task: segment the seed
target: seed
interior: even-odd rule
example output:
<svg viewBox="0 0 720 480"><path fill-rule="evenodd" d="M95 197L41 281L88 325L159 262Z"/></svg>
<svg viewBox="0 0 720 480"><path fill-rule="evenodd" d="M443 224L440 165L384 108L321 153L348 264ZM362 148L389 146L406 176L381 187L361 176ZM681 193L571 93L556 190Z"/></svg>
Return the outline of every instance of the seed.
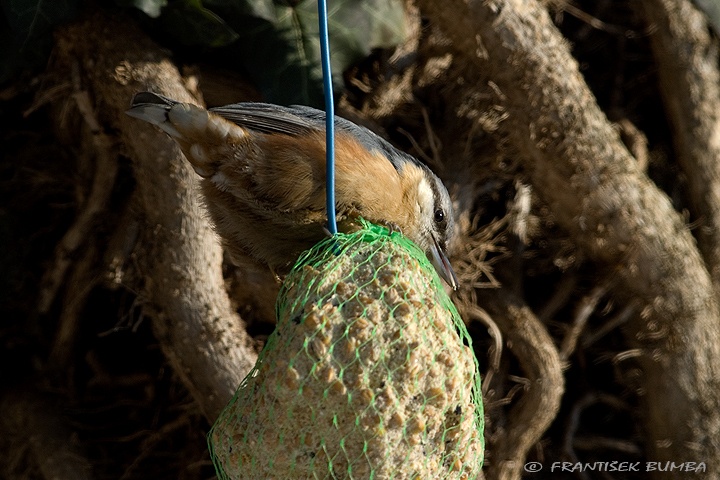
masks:
<svg viewBox="0 0 720 480"><path fill-rule="evenodd" d="M320 359L325 357L327 353L327 348L325 344L318 338L313 338L309 343L309 351L316 359Z"/></svg>
<svg viewBox="0 0 720 480"><path fill-rule="evenodd" d="M407 433L411 435L416 435L422 433L425 429L426 425L424 419L417 416L411 419L408 423L406 430Z"/></svg>
<svg viewBox="0 0 720 480"><path fill-rule="evenodd" d="M329 388L329 392L332 394L337 395L342 395L346 394L347 390L345 386L341 380L337 379L333 381Z"/></svg>
<svg viewBox="0 0 720 480"><path fill-rule="evenodd" d="M394 428L398 428L402 426L404 424L405 420L404 416L399 412L395 412L390 418L388 424L389 427Z"/></svg>
<svg viewBox="0 0 720 480"><path fill-rule="evenodd" d="M321 381L325 383L331 383L336 378L336 374L335 369L327 365L317 370L317 378Z"/></svg>
<svg viewBox="0 0 720 480"><path fill-rule="evenodd" d="M398 304L394 310L394 316L396 317L400 316L400 317L408 315L411 313L411 309L408 303L406 302L402 302Z"/></svg>
<svg viewBox="0 0 720 480"><path fill-rule="evenodd" d="M319 315L315 311L306 316L304 322L302 323L307 331L314 331L320 326L321 322Z"/></svg>
<svg viewBox="0 0 720 480"><path fill-rule="evenodd" d="M361 419L361 423L363 427L369 428L373 428L379 425L381 421L381 416L376 413L366 413Z"/></svg>
<svg viewBox="0 0 720 480"><path fill-rule="evenodd" d="M438 361L444 365L449 368L453 368L455 365L455 363L452 357L447 351L444 351L439 353L435 357L437 361Z"/></svg>
<svg viewBox="0 0 720 480"><path fill-rule="evenodd" d="M371 403L374 397L373 391L367 388L364 388L359 391L359 397L363 404L367 406L369 406Z"/></svg>
<svg viewBox="0 0 720 480"><path fill-rule="evenodd" d="M445 403L446 399L445 392L441 388L437 387L433 387L428 390L426 395L426 399L429 403L434 405L441 406Z"/></svg>

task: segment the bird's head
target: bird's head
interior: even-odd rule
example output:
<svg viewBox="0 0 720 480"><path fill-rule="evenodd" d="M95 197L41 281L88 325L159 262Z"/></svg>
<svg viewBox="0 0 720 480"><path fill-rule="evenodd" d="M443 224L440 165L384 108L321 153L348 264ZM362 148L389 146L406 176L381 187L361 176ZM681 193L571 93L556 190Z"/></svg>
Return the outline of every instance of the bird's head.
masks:
<svg viewBox="0 0 720 480"><path fill-rule="evenodd" d="M419 168L421 174L417 176L416 185L417 190L415 223L411 239L423 249L440 276L456 291L459 284L448 258L447 249L455 231L454 222L453 206L448 191L439 178L426 167L415 164L410 168Z"/></svg>

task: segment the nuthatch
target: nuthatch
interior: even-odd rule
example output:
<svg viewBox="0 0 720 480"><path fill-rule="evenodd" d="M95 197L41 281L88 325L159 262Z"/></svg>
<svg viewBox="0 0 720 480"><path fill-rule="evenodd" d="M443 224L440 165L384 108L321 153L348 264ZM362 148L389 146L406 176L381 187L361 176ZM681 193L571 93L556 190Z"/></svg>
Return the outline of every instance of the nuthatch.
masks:
<svg viewBox="0 0 720 480"><path fill-rule="evenodd" d="M230 255L247 254L279 271L291 267L300 254L322 239L326 222L325 197L326 173L325 112L303 106L284 107L260 103L240 103L207 110L191 104L178 102L154 93L142 92L134 96L128 114L156 125L176 140L196 173L202 177L202 189L210 216ZM437 176L415 158L398 150L374 133L340 117L335 117L336 179L335 183L338 220L341 228L349 228L357 217L398 230L423 249L443 279L454 289L459 285L445 252L453 230L453 208L448 192Z"/></svg>

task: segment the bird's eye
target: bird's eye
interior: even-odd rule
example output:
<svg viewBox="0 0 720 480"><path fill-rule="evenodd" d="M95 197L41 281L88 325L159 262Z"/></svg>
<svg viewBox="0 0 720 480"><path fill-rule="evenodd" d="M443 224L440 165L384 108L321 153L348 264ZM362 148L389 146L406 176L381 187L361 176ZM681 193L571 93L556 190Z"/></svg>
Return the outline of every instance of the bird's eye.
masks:
<svg viewBox="0 0 720 480"><path fill-rule="evenodd" d="M437 209L434 213L434 221L437 223L442 223L445 219L445 215L443 210L441 209Z"/></svg>

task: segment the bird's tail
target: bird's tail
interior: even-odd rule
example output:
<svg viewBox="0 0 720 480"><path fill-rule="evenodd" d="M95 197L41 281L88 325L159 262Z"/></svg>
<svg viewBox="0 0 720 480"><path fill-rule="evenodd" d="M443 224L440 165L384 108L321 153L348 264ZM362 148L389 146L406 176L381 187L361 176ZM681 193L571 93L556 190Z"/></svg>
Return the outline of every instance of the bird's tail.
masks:
<svg viewBox="0 0 720 480"><path fill-rule="evenodd" d="M176 140L197 173L204 177L210 176L214 170L211 157L205 148L209 145L221 145L225 143L229 136L240 138L244 137L244 131L230 122L215 114L211 114L205 109L192 104L179 102L151 92L140 92L134 96L130 108L126 113L131 116L148 122L157 126Z"/></svg>
<svg viewBox="0 0 720 480"><path fill-rule="evenodd" d="M169 116L170 111L176 106L182 104L161 95L149 92L140 92L135 95L132 100L130 109L126 112L129 116L146 121L157 126L170 135L179 139L185 137L174 125Z"/></svg>

